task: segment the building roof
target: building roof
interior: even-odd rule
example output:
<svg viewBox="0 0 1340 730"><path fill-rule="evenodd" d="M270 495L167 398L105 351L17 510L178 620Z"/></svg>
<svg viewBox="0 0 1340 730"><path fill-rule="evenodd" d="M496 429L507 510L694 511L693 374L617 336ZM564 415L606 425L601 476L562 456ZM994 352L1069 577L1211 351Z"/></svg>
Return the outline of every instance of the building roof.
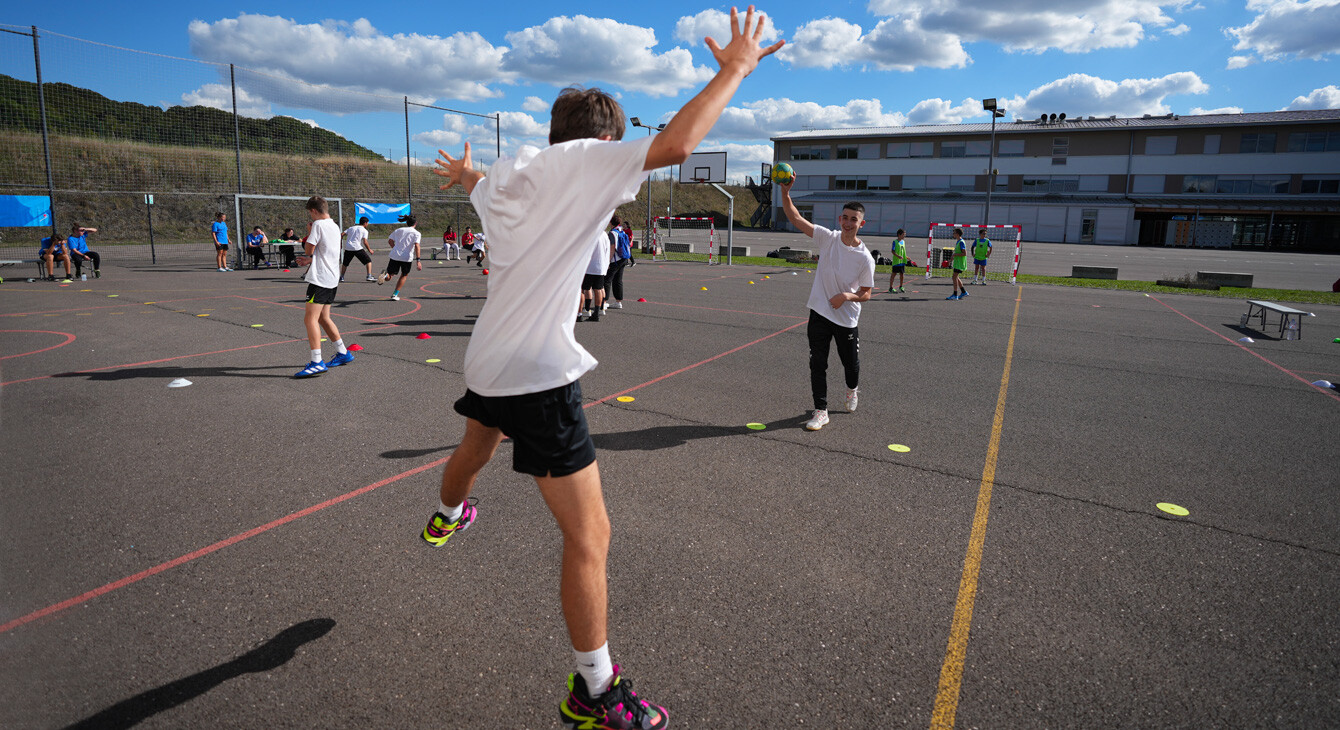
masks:
<svg viewBox="0 0 1340 730"><path fill-rule="evenodd" d="M1340 212L1340 200L1333 196L1278 195L1253 197L1228 195L1187 197L1175 195L1161 196L1127 196L1119 194L1066 193L993 193L992 202L999 205L1059 205L1132 206L1139 208L1152 208L1186 210L1205 209L1209 210L1294 211ZM792 194L797 203L862 201L872 203L982 203L986 197L984 192L950 191L849 191L815 191Z"/></svg>
<svg viewBox="0 0 1340 730"><path fill-rule="evenodd" d="M1076 117L1060 122L1042 124L1036 119L996 122L996 134L1039 133L1055 133L1059 131L1178 128L1195 127L1261 126L1265 125L1340 122L1340 109L1263 112L1228 114L1146 116L1138 118L1096 117ZM991 132L991 123L986 123L927 125L804 130L784 133L770 138L773 142L784 141L843 138L964 134L985 134Z"/></svg>

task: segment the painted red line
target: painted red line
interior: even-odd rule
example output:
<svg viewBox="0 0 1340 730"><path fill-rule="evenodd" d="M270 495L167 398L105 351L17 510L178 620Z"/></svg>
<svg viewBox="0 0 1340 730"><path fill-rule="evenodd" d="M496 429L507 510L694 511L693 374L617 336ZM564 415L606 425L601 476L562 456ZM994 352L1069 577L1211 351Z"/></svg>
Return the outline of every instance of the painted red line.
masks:
<svg viewBox="0 0 1340 730"><path fill-rule="evenodd" d="M807 321L797 323L751 342L744 344L714 356L633 387L608 395L585 406L589 407L640 389L721 358L786 332L807 323Z"/></svg>
<svg viewBox="0 0 1340 730"><path fill-rule="evenodd" d="M732 313L747 314L751 315L797 319L808 321L808 317L770 313L755 312L743 310L736 310L689 305L664 302L656 302L648 300L647 304L657 304L662 306L683 308Z"/></svg>
<svg viewBox="0 0 1340 730"><path fill-rule="evenodd" d="M66 600L56 603L0 625L0 634L31 622L75 606L240 542L311 514L408 477L444 464L452 457L447 456L293 513L286 516L126 577ZM801 326L804 321L646 382L584 405L588 408L624 394L635 391L731 354Z"/></svg>
<svg viewBox="0 0 1340 730"><path fill-rule="evenodd" d="M51 378L57 375L74 375L141 366L166 362L182 359L220 354L250 349L254 349L282 344L292 344L302 340L277 340L271 342L207 352L187 354L154 360L93 368L65 373L58 373L11 381L0 382L0 387L21 383ZM375 327L343 333L350 335L399 326L392 323L381 327Z"/></svg>
<svg viewBox="0 0 1340 730"><path fill-rule="evenodd" d="M1331 390L1315 386L1310 382L1284 367L1237 342L1229 338L1188 316L1154 296L1150 294L1150 298L1214 335L1250 354L1311 388L1340 402L1340 396Z"/></svg>
<svg viewBox="0 0 1340 730"><path fill-rule="evenodd" d="M104 585L80 595L52 605L0 625L0 634L28 623L83 603L100 596L235 544L311 514L408 477L444 464L449 460L449 456L420 466L290 514L286 516L124 578Z"/></svg>
<svg viewBox="0 0 1340 730"><path fill-rule="evenodd" d="M408 311L400 314L372 319L363 318L331 311L332 316L346 318L366 323L376 323L391 319L407 316L420 310L422 306L419 302L410 300L414 307ZM297 304L285 302L276 302L250 297L237 296L236 298L288 308L304 310L305 304Z"/></svg>
<svg viewBox="0 0 1340 730"><path fill-rule="evenodd" d="M44 348L24 353L10 355L0 356L0 360L31 355L65 346L76 340L76 336L70 333L54 331L36 330L0 330L0 332L17 333L38 333L62 335L67 338L64 342Z"/></svg>

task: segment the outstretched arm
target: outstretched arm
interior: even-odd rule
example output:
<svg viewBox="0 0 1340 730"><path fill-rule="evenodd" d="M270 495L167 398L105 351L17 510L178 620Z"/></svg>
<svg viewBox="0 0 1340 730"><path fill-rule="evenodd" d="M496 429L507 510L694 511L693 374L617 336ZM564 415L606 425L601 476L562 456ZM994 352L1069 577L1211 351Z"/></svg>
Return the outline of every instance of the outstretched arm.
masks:
<svg viewBox="0 0 1340 730"><path fill-rule="evenodd" d="M812 238L815 230L815 225L802 216L791 199L790 190L794 182L794 178L791 183L779 184L782 192L782 208L788 219L797 230Z"/></svg>
<svg viewBox="0 0 1340 730"><path fill-rule="evenodd" d="M730 13L731 39L723 49L714 38L709 37L704 40L719 64L720 70L712 80L671 119L664 130L654 138L647 155L644 170L651 170L684 162L711 129L745 77L755 69L761 59L779 50L786 41L779 41L770 46L759 47L766 18L760 14L755 25L755 9L751 4L747 9L743 32L740 28L737 9L733 6Z"/></svg>
<svg viewBox="0 0 1340 730"><path fill-rule="evenodd" d="M438 167L432 169L434 173L446 179L446 183L440 186L440 190L446 190L459 182L469 196L476 184L486 176L482 172L475 171L472 165L470 142L465 142L463 155L459 158L453 158L442 150L438 150L440 157L435 161Z"/></svg>

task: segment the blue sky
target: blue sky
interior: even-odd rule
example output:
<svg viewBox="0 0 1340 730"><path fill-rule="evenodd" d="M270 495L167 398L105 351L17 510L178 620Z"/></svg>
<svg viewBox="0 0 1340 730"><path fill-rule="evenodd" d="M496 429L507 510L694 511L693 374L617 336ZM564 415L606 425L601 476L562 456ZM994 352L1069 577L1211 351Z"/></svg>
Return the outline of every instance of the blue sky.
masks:
<svg viewBox="0 0 1340 730"><path fill-rule="evenodd" d="M289 115L332 130L396 160L406 157L403 100L501 117L504 154L522 144L544 142L549 104L558 89L571 83L595 85L617 94L629 115L664 122L697 91L716 67L701 38L725 36L727 5L619 4L613 13L609 4L359 2L231 4L149 2L131 5L59 1L7 8L0 23L42 28L44 78L86 86L115 99L162 105L198 103L231 108L226 63L239 66L239 107L250 116ZM985 121L980 99L995 96L1012 116L1036 117L1040 112L1120 116L1339 107L1340 0L1014 0L880 0L818 4L787 1L758 6L769 18L769 36L787 39L788 46L749 77L701 150L727 150L733 177L756 172L771 155L769 136L798 129ZM485 163L494 156L493 121L412 107L410 155L423 162L440 146L455 151L469 138ZM0 38L0 72L32 79L30 40L6 34ZM116 51L109 45L206 62L194 63Z"/></svg>

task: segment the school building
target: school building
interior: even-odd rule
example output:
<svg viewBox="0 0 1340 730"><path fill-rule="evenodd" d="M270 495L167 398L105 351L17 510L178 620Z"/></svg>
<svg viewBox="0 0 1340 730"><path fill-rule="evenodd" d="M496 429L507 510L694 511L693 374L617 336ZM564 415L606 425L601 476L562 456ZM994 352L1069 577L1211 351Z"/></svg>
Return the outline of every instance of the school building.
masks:
<svg viewBox="0 0 1340 730"><path fill-rule="evenodd" d="M833 226L844 201L857 200L866 206L867 234L890 235L902 227L912 236L925 236L931 223L1021 224L1025 240L1076 243L1216 247L1340 253L1340 109L1209 115L1080 118L1057 114L1038 119L996 123L994 152L990 123L798 131L773 137L774 161L790 163L798 177L791 194L803 216ZM791 228L779 208L780 194L773 195L776 226Z"/></svg>

